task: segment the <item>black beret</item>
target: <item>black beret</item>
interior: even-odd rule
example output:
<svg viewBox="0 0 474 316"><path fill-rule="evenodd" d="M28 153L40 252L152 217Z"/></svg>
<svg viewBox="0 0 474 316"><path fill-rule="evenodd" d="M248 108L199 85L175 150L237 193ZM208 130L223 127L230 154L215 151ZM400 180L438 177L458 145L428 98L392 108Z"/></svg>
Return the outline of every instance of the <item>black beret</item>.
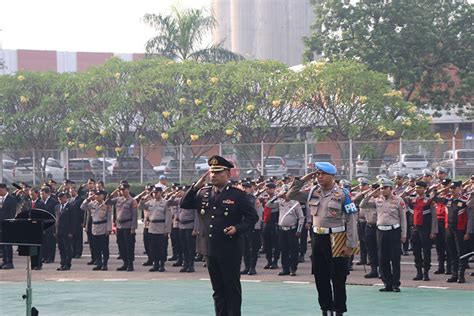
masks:
<svg viewBox="0 0 474 316"><path fill-rule="evenodd" d="M103 195L105 197L107 194L107 192L103 190L96 190L95 193L97 195Z"/></svg>
<svg viewBox="0 0 474 316"><path fill-rule="evenodd" d="M246 181L245 180L242 184L242 187L247 188L251 188L252 186L252 184L250 182Z"/></svg>
<svg viewBox="0 0 474 316"><path fill-rule="evenodd" d="M127 183L122 183L119 187L120 190L129 189L130 187L131 186Z"/></svg>
<svg viewBox="0 0 474 316"><path fill-rule="evenodd" d="M421 186L419 187L427 188L427 183L422 181L417 181L416 184L416 186Z"/></svg>
<svg viewBox="0 0 474 316"><path fill-rule="evenodd" d="M276 184L272 182L268 182L266 185L267 188L276 188Z"/></svg>

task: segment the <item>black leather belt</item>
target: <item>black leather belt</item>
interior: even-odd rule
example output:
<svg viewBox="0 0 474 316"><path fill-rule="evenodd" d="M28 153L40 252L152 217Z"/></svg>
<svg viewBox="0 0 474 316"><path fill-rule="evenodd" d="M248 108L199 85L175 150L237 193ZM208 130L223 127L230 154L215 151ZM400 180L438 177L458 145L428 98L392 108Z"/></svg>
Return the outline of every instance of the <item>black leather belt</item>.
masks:
<svg viewBox="0 0 474 316"><path fill-rule="evenodd" d="M151 220L151 223L165 223L165 220L163 219L159 220Z"/></svg>
<svg viewBox="0 0 474 316"><path fill-rule="evenodd" d="M132 221L131 217L130 219L124 220L118 220L116 221L120 224L122 224Z"/></svg>
<svg viewBox="0 0 474 316"><path fill-rule="evenodd" d="M103 220L99 221L93 221L93 224L97 225L107 223L107 220Z"/></svg>
<svg viewBox="0 0 474 316"><path fill-rule="evenodd" d="M184 225L189 224L194 222L194 220L186 220L184 221L180 221L179 223Z"/></svg>

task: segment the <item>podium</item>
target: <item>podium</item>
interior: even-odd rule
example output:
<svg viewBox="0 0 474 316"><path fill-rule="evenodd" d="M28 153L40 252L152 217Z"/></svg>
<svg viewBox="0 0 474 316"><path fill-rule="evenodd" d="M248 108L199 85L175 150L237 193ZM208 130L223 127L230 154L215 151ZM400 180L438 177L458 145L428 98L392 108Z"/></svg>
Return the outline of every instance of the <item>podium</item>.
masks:
<svg viewBox="0 0 474 316"><path fill-rule="evenodd" d="M38 254L39 247L41 247L43 242L43 231L48 228L54 225L56 220L53 215L41 209L33 209L21 212L13 219L7 219L0 222L0 244L7 245L18 246L20 256L27 256L27 284L26 293L21 297L26 300L26 316L35 316L39 314L38 310L32 306L31 268L31 256L39 255Z"/></svg>

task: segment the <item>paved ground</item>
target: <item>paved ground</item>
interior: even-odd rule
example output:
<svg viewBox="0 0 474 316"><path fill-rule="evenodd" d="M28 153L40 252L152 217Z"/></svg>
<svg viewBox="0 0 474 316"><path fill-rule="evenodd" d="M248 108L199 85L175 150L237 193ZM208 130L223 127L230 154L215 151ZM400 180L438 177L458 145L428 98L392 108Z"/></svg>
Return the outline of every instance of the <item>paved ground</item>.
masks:
<svg viewBox="0 0 474 316"><path fill-rule="evenodd" d="M172 315L193 314L194 309L186 309L193 300L180 309L175 296L190 290L202 300L197 300L202 306L201 314L195 310L194 314L209 315L212 311L212 302L207 270L200 263L196 263L196 273L178 273L179 268L171 267L170 261L166 265L166 273L148 272L148 267L140 266L145 260L141 235L137 238L135 272L120 272L114 270L122 263L116 259L117 249L114 236L111 237L109 271L91 271L92 266L85 265L90 258L87 244L82 258L73 260L72 271L55 271L59 263L45 264L42 271L33 271L34 303L41 302L48 315L56 314L58 306L55 302L61 302L61 309L65 306L77 307L83 305L77 303L74 298L89 300L95 297L106 304L112 310L121 303L116 298L123 298L124 293L134 292L132 305L142 312L136 315L146 315L151 313L147 306L157 300L164 303L161 315L171 315L165 304L172 304L177 312ZM400 298L388 295L381 296L377 290L381 283L380 279L364 279L364 266L355 266L348 279L349 287L349 306L353 305L354 315L362 315L369 305L371 310L382 313L385 309L375 303L381 301L390 303L391 311L396 311L398 304L402 302L408 302L415 297L428 300L434 309L424 309L422 315L439 315L441 310L449 308L452 312L455 307L459 308L457 315L474 315L474 277L468 276L466 284L448 283L444 282L447 276L431 274L431 281L412 281L415 271L412 256L402 257L402 294ZM295 301L288 315L296 315L301 306L305 306L306 302L311 302L313 311L317 309L316 294L310 269L309 257L298 267L297 276L277 276L278 270L264 270L265 259L262 254L257 266L257 276L242 276L244 291L244 311L249 311L243 315L255 314L248 309L253 304L265 306L284 305L288 297L295 295ZM23 304L20 298L25 289L26 271L26 257L14 257L15 270L0 270L0 315L17 315ZM75 312L72 308L65 314L86 315L91 313ZM268 296L263 302L254 299L255 294L258 298L262 293ZM57 300L46 304L48 299L52 294ZM260 309L259 315L272 315ZM99 315L109 314L104 309ZM433 258L436 262L436 255L433 249ZM119 292L111 293L110 289L114 289ZM280 300L273 302L276 295ZM13 308L7 311L5 305ZM302 298L299 303L296 298ZM8 303L2 306L2 301ZM354 285L368 285L363 287Z"/></svg>

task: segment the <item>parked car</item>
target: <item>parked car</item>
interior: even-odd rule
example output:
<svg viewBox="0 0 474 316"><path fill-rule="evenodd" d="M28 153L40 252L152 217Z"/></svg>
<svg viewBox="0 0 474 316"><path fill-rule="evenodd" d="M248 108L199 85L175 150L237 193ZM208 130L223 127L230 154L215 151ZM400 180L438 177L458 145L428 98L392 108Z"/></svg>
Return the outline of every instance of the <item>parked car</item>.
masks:
<svg viewBox="0 0 474 316"><path fill-rule="evenodd" d="M395 171L400 171L405 174L410 174L421 175L423 170L428 167L429 163L424 154L402 154L400 160L394 163L388 167L388 173L391 177Z"/></svg>
<svg viewBox="0 0 474 316"><path fill-rule="evenodd" d="M7 159L3 159L2 163L3 167L3 174L2 183L8 184L9 185L15 181L14 179L15 167L16 161Z"/></svg>
<svg viewBox="0 0 474 316"><path fill-rule="evenodd" d="M46 180L53 179L58 182L62 182L64 179L64 167L56 159L52 158L47 158L45 166L44 175L41 167L44 163L44 158L42 159L41 164L36 166L36 171L33 170L33 163L32 158L19 158L16 163L15 168L15 174L14 178L16 182L20 182L33 183L33 177L37 177L36 178L37 183L41 179Z"/></svg>
<svg viewBox="0 0 474 316"><path fill-rule="evenodd" d="M305 171L304 169L304 165L305 163L304 159L292 158L287 158L286 157L285 162L287 169L288 175L297 176L303 175Z"/></svg>
<svg viewBox="0 0 474 316"><path fill-rule="evenodd" d="M264 161L263 176L273 177L280 177L287 174L288 173L288 169L286 166L285 160L281 157L277 156L270 156L264 159ZM261 175L263 173L262 172L260 164L257 165L257 170L258 170Z"/></svg>
<svg viewBox="0 0 474 316"><path fill-rule="evenodd" d="M203 157L198 157L195 162L195 171L197 175L201 175L208 171L209 169L208 161L208 157L205 157L201 156Z"/></svg>
<svg viewBox="0 0 474 316"><path fill-rule="evenodd" d="M166 166L168 162L166 161L162 161L158 166L154 166L153 169L158 176L161 175L163 175L166 169Z"/></svg>
<svg viewBox="0 0 474 316"><path fill-rule="evenodd" d="M449 174L452 175L453 167L453 162L455 165L456 175L471 175L474 171L474 149L460 149L454 151L454 155L452 150L446 151L443 156L442 160L436 163L433 163L433 168L440 166L448 169Z"/></svg>
<svg viewBox="0 0 474 316"><path fill-rule="evenodd" d="M66 174L70 180L75 181L83 181L94 177L91 166L89 158L73 158L69 159L68 163L65 167Z"/></svg>
<svg viewBox="0 0 474 316"><path fill-rule="evenodd" d="M331 154L325 153L321 153L317 154L309 154L308 156L307 167L308 165L308 170L314 170L314 164L317 162L329 162L333 164L335 164L333 161L332 156Z"/></svg>
<svg viewBox="0 0 474 316"><path fill-rule="evenodd" d="M367 160L360 159L360 157L356 160L355 165L355 173L356 177L365 177L369 176L369 161Z"/></svg>
<svg viewBox="0 0 474 316"><path fill-rule="evenodd" d="M179 175L180 161L175 159L171 160L166 163L165 169L163 174L167 177L169 181L175 182L179 181Z"/></svg>
<svg viewBox="0 0 474 316"><path fill-rule="evenodd" d="M141 162L139 157L119 157L113 166L113 170L112 177L115 180L127 180L130 182L139 182L141 174ZM150 182L155 181L157 177L155 172L152 166L148 160L143 159L143 182Z"/></svg>

